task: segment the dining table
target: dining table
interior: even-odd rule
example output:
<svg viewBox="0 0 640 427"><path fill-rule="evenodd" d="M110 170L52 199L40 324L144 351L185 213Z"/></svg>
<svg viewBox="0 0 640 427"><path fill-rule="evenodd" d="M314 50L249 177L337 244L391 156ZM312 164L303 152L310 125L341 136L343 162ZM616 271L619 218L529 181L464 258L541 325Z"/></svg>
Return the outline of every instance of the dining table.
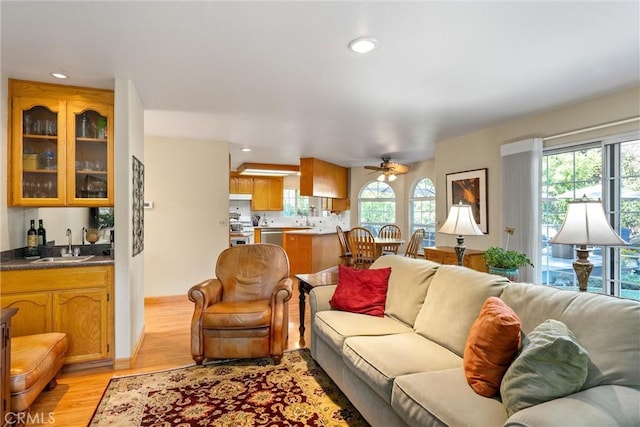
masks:
<svg viewBox="0 0 640 427"><path fill-rule="evenodd" d="M392 238L374 237L374 240L376 248L376 258L382 255L383 248L388 247L393 247L397 250L401 245L405 243L405 240L396 238Z"/></svg>

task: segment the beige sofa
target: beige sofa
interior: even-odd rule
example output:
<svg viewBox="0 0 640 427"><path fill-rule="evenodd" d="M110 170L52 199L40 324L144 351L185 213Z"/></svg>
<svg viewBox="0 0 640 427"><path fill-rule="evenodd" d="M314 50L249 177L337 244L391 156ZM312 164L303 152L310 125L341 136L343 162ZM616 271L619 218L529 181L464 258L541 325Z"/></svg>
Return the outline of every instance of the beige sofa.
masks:
<svg viewBox="0 0 640 427"><path fill-rule="evenodd" d="M640 426L640 303L608 296L560 290L539 285L509 283L507 279L461 267L442 265L423 260L394 256L378 258L371 268L391 267L384 317L374 317L331 309L329 302L336 286L316 287L310 293L312 327L310 353L372 426L568 426ZM579 392L521 410L509 417L500 399L483 397L475 393L467 383L462 364L467 335L484 302L490 296L498 296L516 312L522 323L522 331L526 334L549 317L564 322L589 354L587 382Z"/></svg>

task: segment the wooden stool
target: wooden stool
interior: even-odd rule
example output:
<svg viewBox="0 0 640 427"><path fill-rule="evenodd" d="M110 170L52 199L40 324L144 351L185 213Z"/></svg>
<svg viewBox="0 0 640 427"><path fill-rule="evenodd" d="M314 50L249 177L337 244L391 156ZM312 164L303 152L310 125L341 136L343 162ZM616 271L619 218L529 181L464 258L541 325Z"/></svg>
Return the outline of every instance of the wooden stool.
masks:
<svg viewBox="0 0 640 427"><path fill-rule="evenodd" d="M57 374L63 366L68 345L68 340L65 333L45 333L11 338L11 365L10 380L11 402L11 412L17 414L27 411L43 389L50 390L55 387ZM22 417L17 415L18 420Z"/></svg>

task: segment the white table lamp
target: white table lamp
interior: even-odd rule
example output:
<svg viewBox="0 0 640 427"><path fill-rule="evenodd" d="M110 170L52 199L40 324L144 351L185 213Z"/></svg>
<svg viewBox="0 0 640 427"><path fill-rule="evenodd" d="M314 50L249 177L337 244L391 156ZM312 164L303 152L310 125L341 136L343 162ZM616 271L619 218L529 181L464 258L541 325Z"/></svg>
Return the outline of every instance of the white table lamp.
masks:
<svg viewBox="0 0 640 427"><path fill-rule="evenodd" d="M457 244L454 248L457 256L458 265L463 266L463 261L464 253L466 249L464 245L464 235L483 235L483 233L480 229L475 221L472 210L470 205L464 205L461 200L458 205L452 205L450 209L449 214L443 226L440 228L439 232L446 234L457 235Z"/></svg>
<svg viewBox="0 0 640 427"><path fill-rule="evenodd" d="M577 277L580 291L586 291L588 280L594 266L588 259L588 252L587 245L604 246L616 246L628 244L612 229L607 220L600 200L590 202L584 195L581 200L569 202L566 217L558 233L550 239L550 243L577 245L576 250L577 258L572 265Z"/></svg>

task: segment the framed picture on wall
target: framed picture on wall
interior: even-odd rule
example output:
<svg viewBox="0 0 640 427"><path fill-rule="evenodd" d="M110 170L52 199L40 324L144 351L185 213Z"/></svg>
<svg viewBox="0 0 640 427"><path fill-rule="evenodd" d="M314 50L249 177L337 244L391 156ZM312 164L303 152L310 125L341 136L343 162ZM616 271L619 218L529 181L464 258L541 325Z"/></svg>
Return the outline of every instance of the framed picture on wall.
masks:
<svg viewBox="0 0 640 427"><path fill-rule="evenodd" d="M483 233L488 234L487 179L488 168L446 174L447 208L447 215L451 206L460 202L471 206L476 222Z"/></svg>

